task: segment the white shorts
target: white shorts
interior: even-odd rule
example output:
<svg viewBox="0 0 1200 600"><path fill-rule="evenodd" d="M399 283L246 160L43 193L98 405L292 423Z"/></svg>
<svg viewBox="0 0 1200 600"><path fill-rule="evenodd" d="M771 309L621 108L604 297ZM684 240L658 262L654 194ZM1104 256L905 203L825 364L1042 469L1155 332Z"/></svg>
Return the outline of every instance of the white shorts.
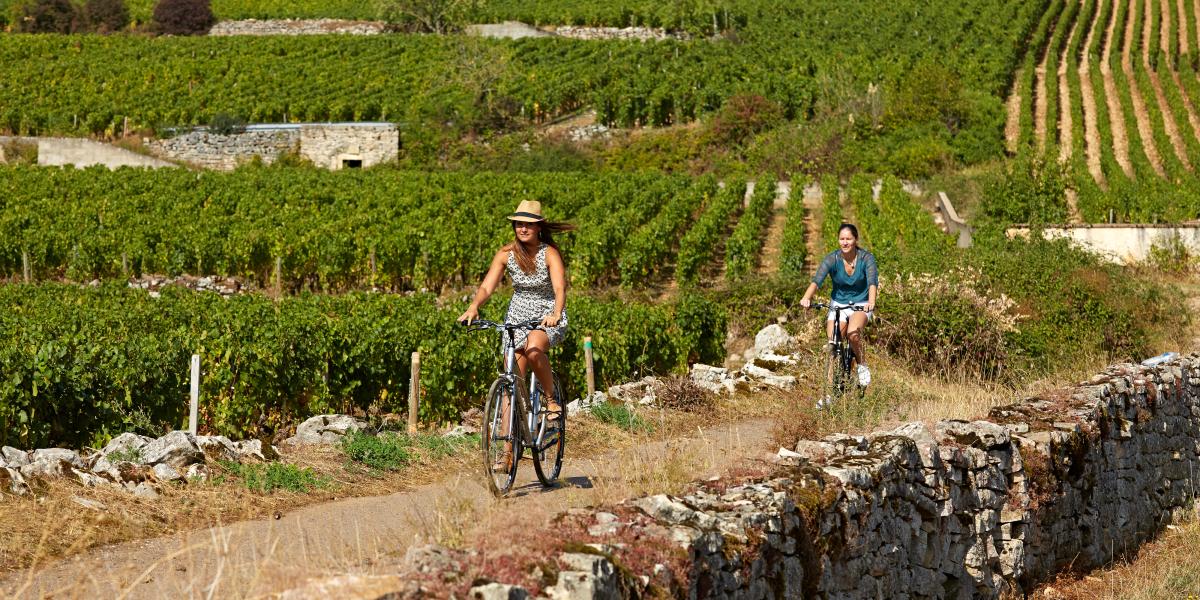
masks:
<svg viewBox="0 0 1200 600"><path fill-rule="evenodd" d="M835 309L849 307L850 303L831 302L827 317L827 321L831 322L838 318L839 312ZM857 312L852 310L841 310L839 322L843 323L848 323L849 317ZM868 322L873 320L873 311L863 312L867 317ZM856 303L856 306L866 306L862 303Z"/></svg>

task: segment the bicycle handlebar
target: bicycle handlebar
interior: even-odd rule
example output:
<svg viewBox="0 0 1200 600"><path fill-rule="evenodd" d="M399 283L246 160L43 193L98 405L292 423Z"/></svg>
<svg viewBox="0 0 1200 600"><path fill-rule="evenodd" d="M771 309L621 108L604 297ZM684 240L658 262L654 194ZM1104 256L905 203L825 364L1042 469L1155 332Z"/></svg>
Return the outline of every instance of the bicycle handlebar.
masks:
<svg viewBox="0 0 1200 600"><path fill-rule="evenodd" d="M543 329L541 325L541 319L535 319L523 322L515 323L499 323L481 319L477 319L469 324L463 321L459 321L460 325L467 328L468 331L480 331L490 329L509 331L513 331L522 329L530 331Z"/></svg>
<svg viewBox="0 0 1200 600"><path fill-rule="evenodd" d="M830 303L817 302L810 305L810 308L816 310L821 310L825 309L842 311L840 310L850 310L860 312L868 311L865 305L856 305L852 303L848 305L840 307L835 307Z"/></svg>

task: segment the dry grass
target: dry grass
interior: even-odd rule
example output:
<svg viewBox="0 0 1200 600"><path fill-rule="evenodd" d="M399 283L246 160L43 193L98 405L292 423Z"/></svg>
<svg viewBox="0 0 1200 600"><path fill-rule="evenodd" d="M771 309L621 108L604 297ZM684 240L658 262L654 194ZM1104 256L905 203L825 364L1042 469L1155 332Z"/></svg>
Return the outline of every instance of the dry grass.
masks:
<svg viewBox="0 0 1200 600"><path fill-rule="evenodd" d="M1200 554L1196 551L1200 546L1200 520L1193 515L1191 519L1171 528L1156 540L1144 545L1133 558L1083 576L1063 576L1054 582L1038 589L1032 596L1035 600L1123 600L1192 599L1200 597Z"/></svg>
<svg viewBox="0 0 1200 600"><path fill-rule="evenodd" d="M310 447L286 455L284 460L302 467L310 468L330 482L330 486L305 493L278 491L266 494L250 491L236 481L198 485L166 485L157 500L142 500L122 491L103 488L85 488L71 481L55 480L40 484L36 494L26 497L16 497L0 494L0 526L7 535L0 537L0 572L35 567L55 558L75 555L94 547L133 540L150 538L244 520L268 518L305 506L343 498L387 494L436 481L473 463L474 453L445 457L437 460L421 459L402 471L377 476L357 468L346 469L346 456L337 447ZM85 508L73 501L75 497L102 502L107 508L101 512ZM213 466L215 475L221 475L219 467Z"/></svg>
<svg viewBox="0 0 1200 600"><path fill-rule="evenodd" d="M271 518L303 507L347 498L386 495L454 477L473 477L477 472L477 455L473 447L460 454L436 459L422 458L400 471L376 474L348 465L345 454L338 447L308 447L285 456L286 461L312 469L332 483L329 487L304 493L277 491L267 494L253 492L232 481L210 485L166 486L158 500L144 501L122 491L86 488L64 479L43 484L35 495L21 498L0 494L0 526L7 535L0 537L0 573L35 567L101 546L207 528L245 520ZM570 423L566 461L599 460L638 465L638 469L624 469L631 479L597 478L589 490L568 489L584 503L621 499L630 495L678 490L711 462L678 449L668 449L664 456L641 456L637 450L691 434L706 426L771 414L771 406L744 398L720 402L708 412L643 409L637 414L654 425L652 433L632 433L588 417L576 418ZM463 533L480 521L473 504L463 497L446 496L428 522L420 524L423 539L461 548L467 541ZM74 502L73 497L99 501L107 507L103 512L87 509Z"/></svg>
<svg viewBox="0 0 1200 600"><path fill-rule="evenodd" d="M1014 403L1033 396L1043 395L1086 379L1106 367L1107 361L1101 356L1080 357L1052 372L1035 378L1011 378L1021 383L1015 386L960 375L938 376L912 372L902 362L880 354L869 356L873 382L862 399L843 399L828 410L815 410L815 404L825 368L820 357L814 354L808 357L797 370L801 382L794 391L774 393L782 411L774 427L773 440L778 446L792 447L798 439L817 439L835 432L861 434L887 429L906 422L921 421L931 425L940 420L955 419L984 419L993 407Z"/></svg>

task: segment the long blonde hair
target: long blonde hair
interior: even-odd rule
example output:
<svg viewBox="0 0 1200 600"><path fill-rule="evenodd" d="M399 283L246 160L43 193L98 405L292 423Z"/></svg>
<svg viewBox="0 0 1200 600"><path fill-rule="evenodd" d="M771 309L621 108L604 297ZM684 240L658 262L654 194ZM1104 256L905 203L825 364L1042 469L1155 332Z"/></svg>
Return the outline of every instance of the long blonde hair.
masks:
<svg viewBox="0 0 1200 600"><path fill-rule="evenodd" d="M505 250L512 252L518 267L526 274L533 274L536 270L536 254L541 247L531 250L515 238L511 243L505 246ZM539 242L558 250L558 246L553 239L553 234L574 231L577 226L564 222L557 222L541 221L537 223L539 227L538 238ZM513 221L512 225L515 233L517 222Z"/></svg>

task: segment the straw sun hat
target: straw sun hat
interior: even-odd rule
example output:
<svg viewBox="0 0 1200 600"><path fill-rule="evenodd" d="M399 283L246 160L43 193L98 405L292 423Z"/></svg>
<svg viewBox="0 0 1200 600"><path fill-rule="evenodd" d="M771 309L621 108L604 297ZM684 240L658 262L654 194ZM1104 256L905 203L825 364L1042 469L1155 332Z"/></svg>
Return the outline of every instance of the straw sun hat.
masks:
<svg viewBox="0 0 1200 600"><path fill-rule="evenodd" d="M514 213L507 217L510 221L529 222L542 222L546 219L542 216L541 205L539 201L526 200L520 202Z"/></svg>

